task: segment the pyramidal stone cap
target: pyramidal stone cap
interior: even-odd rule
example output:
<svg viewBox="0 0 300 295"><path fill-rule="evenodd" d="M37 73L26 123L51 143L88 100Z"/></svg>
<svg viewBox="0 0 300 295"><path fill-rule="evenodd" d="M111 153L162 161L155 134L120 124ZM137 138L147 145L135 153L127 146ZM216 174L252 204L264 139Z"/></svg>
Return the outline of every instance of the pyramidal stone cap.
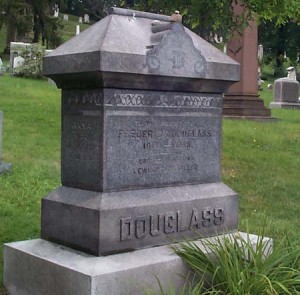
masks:
<svg viewBox="0 0 300 295"><path fill-rule="evenodd" d="M108 87L165 90L172 90L206 92L224 92L230 84L239 80L240 70L239 64L191 31L185 27L179 22L171 20L169 16L111 7L109 15L89 28L65 43L44 58L43 73L55 81L59 88Z"/></svg>

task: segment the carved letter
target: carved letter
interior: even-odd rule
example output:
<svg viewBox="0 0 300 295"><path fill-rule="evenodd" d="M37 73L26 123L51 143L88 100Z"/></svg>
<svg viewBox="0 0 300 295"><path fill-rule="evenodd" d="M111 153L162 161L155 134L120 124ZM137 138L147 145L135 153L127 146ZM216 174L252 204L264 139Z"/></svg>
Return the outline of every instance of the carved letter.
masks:
<svg viewBox="0 0 300 295"><path fill-rule="evenodd" d="M187 230L187 226L182 224L182 215L180 211L177 211L177 231L180 232Z"/></svg>
<svg viewBox="0 0 300 295"><path fill-rule="evenodd" d="M191 217L190 222L189 230L190 228L190 230L194 228L192 227L196 227L199 228L200 224L199 221L198 210L194 209L193 208Z"/></svg>
<svg viewBox="0 0 300 295"><path fill-rule="evenodd" d="M163 217L162 215L158 215L157 218L157 222L156 224L155 219L151 214L150 216L150 233L153 237L154 236L161 234L163 229Z"/></svg>
<svg viewBox="0 0 300 295"><path fill-rule="evenodd" d="M137 217L135 223L136 227L135 232L136 238L141 239L139 238L144 238L147 234L147 224L148 218L145 216L139 216L141 217Z"/></svg>
<svg viewBox="0 0 300 295"><path fill-rule="evenodd" d="M213 213L211 208L210 207L204 208L202 215L203 219L202 224L204 227L208 227L211 226L212 220L211 222L212 213Z"/></svg>
<svg viewBox="0 0 300 295"><path fill-rule="evenodd" d="M214 218L215 216L214 224L216 225L220 225L224 223L224 212L223 208L216 208L214 211Z"/></svg>
<svg viewBox="0 0 300 295"><path fill-rule="evenodd" d="M121 223L120 230L121 228L120 235L120 240L122 241L126 240L130 240L132 238L133 228L132 218L130 217L126 217L128 218L122 218L120 222Z"/></svg>
<svg viewBox="0 0 300 295"><path fill-rule="evenodd" d="M165 216L165 223L164 230L166 234L172 233L176 232L176 214L172 212L171 213L167 213Z"/></svg>

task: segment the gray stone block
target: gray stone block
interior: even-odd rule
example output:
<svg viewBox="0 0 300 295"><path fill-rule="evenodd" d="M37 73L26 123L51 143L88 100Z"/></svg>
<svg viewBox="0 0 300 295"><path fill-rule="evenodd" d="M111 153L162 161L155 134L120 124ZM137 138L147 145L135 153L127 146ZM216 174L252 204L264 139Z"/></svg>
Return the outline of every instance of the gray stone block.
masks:
<svg viewBox="0 0 300 295"><path fill-rule="evenodd" d="M95 255L103 255L166 244L186 238L196 238L200 235L204 237L237 230L238 224L238 198L236 193L222 183L193 185L119 192L100 193L65 187L59 187L42 200L42 214L41 237Z"/></svg>
<svg viewBox="0 0 300 295"><path fill-rule="evenodd" d="M1 162L0 165L0 174L2 174L8 172L12 169L12 164L8 163Z"/></svg>
<svg viewBox="0 0 300 295"><path fill-rule="evenodd" d="M184 278L188 272L187 267L177 255L173 254L169 246L163 246L103 257L91 256L53 243L38 239L34 240L5 244L4 249L4 284L10 295L116 295L142 295L147 288L159 292L158 279L165 290L171 285L179 292L185 282ZM250 241L255 249L257 242L257 236L249 235ZM264 238L266 252L272 245L272 240ZM239 232L235 234L247 240L247 234ZM204 250L203 241L199 240L196 244ZM222 239L226 236L216 237Z"/></svg>
<svg viewBox="0 0 300 295"><path fill-rule="evenodd" d="M271 108L285 108L296 109L300 108L299 97L299 82L295 80L288 78L281 78L274 81L274 88L273 101L270 105Z"/></svg>
<svg viewBox="0 0 300 295"><path fill-rule="evenodd" d="M62 184L66 186L97 191L114 191L188 184L211 183L220 181L221 165L221 131L222 109L222 94L217 94L182 92L152 91L111 89L80 90L72 89L63 90L62 102Z"/></svg>

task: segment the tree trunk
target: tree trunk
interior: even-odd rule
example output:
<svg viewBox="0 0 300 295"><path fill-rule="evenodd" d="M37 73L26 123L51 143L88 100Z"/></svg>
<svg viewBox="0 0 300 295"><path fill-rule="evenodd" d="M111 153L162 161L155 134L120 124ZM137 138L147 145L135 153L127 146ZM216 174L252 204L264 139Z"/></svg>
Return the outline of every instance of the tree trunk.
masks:
<svg viewBox="0 0 300 295"><path fill-rule="evenodd" d="M16 27L15 18L13 16L9 16L7 23L7 29L6 42L6 46L4 50L5 55L10 53L10 43L15 41L16 39Z"/></svg>

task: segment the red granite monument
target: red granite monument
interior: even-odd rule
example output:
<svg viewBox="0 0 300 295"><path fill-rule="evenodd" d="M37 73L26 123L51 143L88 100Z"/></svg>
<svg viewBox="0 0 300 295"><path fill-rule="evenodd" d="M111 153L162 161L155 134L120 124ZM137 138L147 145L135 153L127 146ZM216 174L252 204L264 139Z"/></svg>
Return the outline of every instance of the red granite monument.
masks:
<svg viewBox="0 0 300 295"><path fill-rule="evenodd" d="M223 110L223 117L256 119L271 119L271 110L265 107L263 102L258 93L258 60L257 56L258 40L258 33L256 21L254 20L249 22L249 26L245 30L242 36L236 32L228 43L227 52L229 56L241 64L241 80L230 87L224 99ZM245 8L240 5L235 5L234 10L237 15Z"/></svg>

